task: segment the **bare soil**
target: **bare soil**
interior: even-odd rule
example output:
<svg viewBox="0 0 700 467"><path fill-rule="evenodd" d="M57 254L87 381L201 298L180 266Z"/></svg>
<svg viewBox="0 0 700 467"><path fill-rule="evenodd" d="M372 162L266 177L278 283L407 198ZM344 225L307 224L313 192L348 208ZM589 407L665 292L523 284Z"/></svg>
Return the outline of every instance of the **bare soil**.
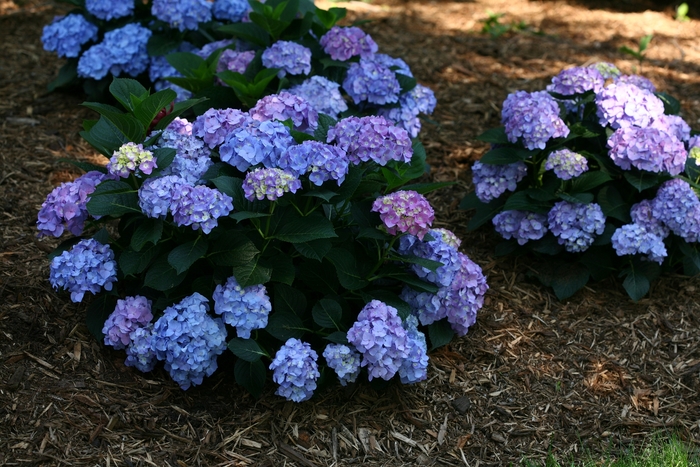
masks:
<svg viewBox="0 0 700 467"><path fill-rule="evenodd" d="M123 366L124 354L106 348L91 338L84 324L85 306L71 303L67 295L51 290L46 255L58 242L35 239L36 213L51 188L77 175L60 158L100 159L78 134L82 120L92 114L79 106L85 96L44 92L62 62L41 49L41 27L62 11L51 2L36 0L0 0L0 397L0 465L45 466L258 466L402 465L498 466L543 460L550 451L562 459L613 457L645 442L654 432L675 433L695 450L700 446L700 328L699 279L677 276L661 278L645 299L632 303L615 279L592 284L562 303L529 276L529 258L497 258L493 256L494 235L488 228L466 232L469 213L458 210L458 202L470 189L470 164L487 150L474 137L499 123L500 105L510 91L542 89L562 68L603 60L615 63L626 73L642 71L660 89L682 100L682 114L694 128L700 127L700 21L674 22L674 3L667 1L538 1L516 0L430 1L376 0L372 3L351 3L348 21L372 19L362 26L375 38L383 52L406 59L419 81L435 90L439 105L421 134L432 166L431 179L458 183L433 196L438 225L452 229L463 239L462 250L483 267L491 287L477 323L466 336L431 354L429 380L416 386L359 384L347 389L336 386L321 390L311 401L297 405L276 397L270 381L261 400L253 399L234 383L231 356L220 357L220 370L201 386L182 392L161 369L146 375ZM501 23L524 21L528 29L494 38L480 32L488 11L505 14ZM640 37L655 34L643 65L618 51L623 44L634 49Z"/></svg>

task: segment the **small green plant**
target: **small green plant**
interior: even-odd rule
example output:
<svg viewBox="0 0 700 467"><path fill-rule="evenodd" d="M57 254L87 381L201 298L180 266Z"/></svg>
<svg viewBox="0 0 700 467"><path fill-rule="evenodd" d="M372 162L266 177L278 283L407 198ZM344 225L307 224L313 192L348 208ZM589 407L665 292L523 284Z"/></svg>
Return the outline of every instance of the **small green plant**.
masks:
<svg viewBox="0 0 700 467"><path fill-rule="evenodd" d="M686 22L690 20L691 19L687 16L688 14L689 8L687 3L682 3L677 7L676 11L676 15L675 20L681 22Z"/></svg>
<svg viewBox="0 0 700 467"><path fill-rule="evenodd" d="M488 34L493 38L497 38L508 32L522 32L530 29L528 25L524 21L516 22L512 22L508 24L504 24L500 23L500 18L504 17L506 13L496 13L488 11L487 10L488 18L483 21L482 33Z"/></svg>
<svg viewBox="0 0 700 467"><path fill-rule="evenodd" d="M636 51L626 46L622 46L619 50L624 53L629 55L635 58L639 61L640 71L645 58L645 54L648 47L653 37L653 34L649 34L642 37L639 42L638 48Z"/></svg>

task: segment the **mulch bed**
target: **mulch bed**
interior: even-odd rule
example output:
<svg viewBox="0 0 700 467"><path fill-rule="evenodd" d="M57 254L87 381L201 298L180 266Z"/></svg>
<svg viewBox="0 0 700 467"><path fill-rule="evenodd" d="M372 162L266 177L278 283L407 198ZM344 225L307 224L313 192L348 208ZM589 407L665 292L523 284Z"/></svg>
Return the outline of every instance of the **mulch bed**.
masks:
<svg viewBox="0 0 700 467"><path fill-rule="evenodd" d="M414 386L359 384L349 388L335 386L320 390L311 402L294 405L275 396L272 382L257 401L234 383L231 356L220 357L220 370L201 386L182 392L161 369L145 375L123 366L124 354L95 343L84 324L85 306L71 303L66 294L51 290L46 255L58 241L35 239L36 212L52 187L77 175L61 158L100 160L77 133L91 112L78 106L85 96L44 92L62 62L40 48L41 27L62 11L50 2L0 0L0 277L0 465L147 466L232 466L429 465L498 466L545 459L549 451L566 460L584 455L596 459L640 446L653 432L674 432L696 450L700 442L700 330L699 280L678 276L661 278L645 299L632 303L615 279L592 284L562 303L530 277L530 259L493 257L494 235L488 228L466 232L469 213L458 210L458 202L470 189L470 164L488 149L474 138L485 129L498 125L502 100L512 91L541 89L561 68L604 60L616 63L624 72L639 72L640 64L617 51L622 44L634 48L642 34L655 33L641 70L658 88L681 99L685 119L694 127L700 127L700 22L675 23L670 2L646 2L645 7L613 10L593 9L612 2L499 0L460 2L383 0L350 4L349 20L374 19L363 27L379 43L380 51L406 59L419 81L435 90L439 105L421 135L428 150L432 180L458 182L433 196L438 225L452 229L463 239L462 250L483 267L490 285L485 305L469 334L432 353L428 381ZM531 32L511 33L495 38L479 33L487 10L506 14L500 22L525 21Z"/></svg>

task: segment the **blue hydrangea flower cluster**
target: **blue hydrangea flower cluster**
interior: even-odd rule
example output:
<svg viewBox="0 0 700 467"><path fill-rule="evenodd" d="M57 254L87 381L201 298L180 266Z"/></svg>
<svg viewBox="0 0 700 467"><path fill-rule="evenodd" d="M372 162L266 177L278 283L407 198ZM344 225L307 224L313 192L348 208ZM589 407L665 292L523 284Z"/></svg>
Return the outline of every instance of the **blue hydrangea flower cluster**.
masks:
<svg viewBox="0 0 700 467"><path fill-rule="evenodd" d="M117 264L114 258L114 254L109 245L103 245L93 238L81 240L69 250L65 251L60 255L53 258L50 265L50 275L49 280L54 289L63 288L71 293L71 300L76 303L81 302L86 292L97 293L103 288L109 292L116 281Z"/></svg>
<svg viewBox="0 0 700 467"><path fill-rule="evenodd" d="M547 91L552 92L566 96L570 96L578 94L582 94L588 91L598 92L605 86L605 80L598 69L593 67L574 67L562 71L552 79L552 83L546 87Z"/></svg>
<svg viewBox="0 0 700 467"><path fill-rule="evenodd" d="M212 6L212 13L214 17L219 20L223 20L233 22L240 22L248 11L249 11L250 7L247 1L243 0L215 0Z"/></svg>
<svg viewBox="0 0 700 467"><path fill-rule="evenodd" d="M400 318L396 309L377 300L372 300L359 313L356 321L347 333L348 342L354 346L362 355L361 366L367 368L369 380L380 378L388 381L397 373L403 362L408 356L408 350L406 345L407 337Z"/></svg>
<svg viewBox="0 0 700 467"><path fill-rule="evenodd" d="M635 223L624 225L616 230L612 237L612 245L618 256L638 254L644 255L649 260L661 264L667 255L667 251L663 239L653 232L649 231L644 227Z"/></svg>
<svg viewBox="0 0 700 467"><path fill-rule="evenodd" d="M154 83L153 87L157 91L165 89L170 89L176 92L177 96L174 102L180 102L191 98L192 94L191 92L164 79L167 77L182 77L182 74L169 64L165 56L151 56L148 69L149 79ZM175 50L178 52L191 52L196 49L193 45L185 41Z"/></svg>
<svg viewBox="0 0 700 467"><path fill-rule="evenodd" d="M665 114L653 120L650 126L651 127L674 136L680 141L689 142L691 129L682 117L675 115L665 115Z"/></svg>
<svg viewBox="0 0 700 467"><path fill-rule="evenodd" d="M202 0L153 0L151 10L151 14L171 27L176 28L183 32L187 30L196 30L200 22L209 22L212 18L212 3Z"/></svg>
<svg viewBox="0 0 700 467"><path fill-rule="evenodd" d="M318 125L318 112L303 98L285 91L283 91L278 94L272 94L259 99L255 106L249 110L250 116L254 119L262 122L272 120L277 120L281 122L289 119L291 120L295 130L312 134Z"/></svg>
<svg viewBox="0 0 700 467"><path fill-rule="evenodd" d="M411 190L400 190L378 198L374 202L371 209L372 212L378 212L383 224L391 235L396 235L399 233L407 233L415 236L422 240L425 235L429 230L434 218L434 211L428 200L423 195Z"/></svg>
<svg viewBox="0 0 700 467"><path fill-rule="evenodd" d="M152 218L156 218L165 219L169 212L175 212L180 199L184 193L185 187L189 186L184 179L175 175L169 175L161 177L147 179L138 190L139 206L145 215Z"/></svg>
<svg viewBox="0 0 700 467"><path fill-rule="evenodd" d="M597 235L601 235L604 231L606 218L600 206L596 203L582 204L572 203L565 201L560 201L555 204L548 214L547 219L550 231L557 237L559 244L563 245L568 252L582 252L588 249Z"/></svg>
<svg viewBox="0 0 700 467"><path fill-rule="evenodd" d="M255 51L238 51L231 49L225 49L220 56L217 65L217 72L228 71L237 72L243 74L246 70L251 61L255 58ZM219 80L220 84L223 84L223 81Z"/></svg>
<svg viewBox="0 0 700 467"><path fill-rule="evenodd" d="M610 125L614 129L632 126L632 125L643 128L648 127L653 120L664 114L663 102L651 92L635 85L622 82L621 78L616 82L606 87L596 95L597 115L602 126Z"/></svg>
<svg viewBox="0 0 700 467"><path fill-rule="evenodd" d="M398 371L400 380L404 384L413 384L427 379L427 372L429 359L427 353L427 345L424 333L418 330L418 321L416 317L411 315L407 317L403 324L406 331L406 341L407 355Z"/></svg>
<svg viewBox="0 0 700 467"><path fill-rule="evenodd" d="M138 328L144 327L150 323L153 318L151 310L152 302L143 296L134 296L123 299L119 299L114 310L108 317L103 326L102 333L105 335L103 343L116 349L122 349L129 345L131 341L130 335Z"/></svg>
<svg viewBox="0 0 700 467"><path fill-rule="evenodd" d="M277 168L258 168L247 173L242 186L246 199L253 201L254 199L261 200L266 198L271 201L275 201L286 193L290 192L294 193L301 188L301 182L293 173Z"/></svg>
<svg viewBox="0 0 700 467"><path fill-rule="evenodd" d="M221 161L236 167L239 171L244 172L253 166L260 164L268 168L276 167L279 159L283 152L296 143L289 130L285 125L277 121L267 121L261 122L253 120L249 125L240 127L229 133L219 150Z"/></svg>
<svg viewBox="0 0 700 467"><path fill-rule="evenodd" d="M359 352L343 344L328 344L324 350L323 355L326 361L327 366L335 371L341 385L345 386L349 383L355 382L361 370L361 356Z"/></svg>
<svg viewBox="0 0 700 467"><path fill-rule="evenodd" d="M335 180L339 187L344 181L349 169L349 161L347 155L341 148L316 141L305 141L301 144L292 146L281 155L277 163L278 167L294 174L298 177L308 172L309 181L315 185L320 186L327 180Z"/></svg>
<svg viewBox="0 0 700 467"><path fill-rule="evenodd" d="M316 381L320 375L317 362L318 356L309 344L291 337L277 352L269 367L273 372L273 381L279 385L276 394L290 401L299 402L305 401L311 398L317 386Z"/></svg>
<svg viewBox="0 0 700 467"><path fill-rule="evenodd" d="M502 113L502 122L505 126L505 130L509 141L515 143L521 137L523 145L528 149L532 150L537 148L544 149L548 141L553 138L567 137L569 133L569 129L559 115L560 111L557 101L546 91L539 91L531 93L523 91L518 91L508 95L503 104Z"/></svg>
<svg viewBox="0 0 700 467"><path fill-rule="evenodd" d="M392 57L386 54L382 54L376 53L372 58L375 62L389 69L395 70L396 73L402 74L409 77L414 77L407 63L403 59L399 58Z"/></svg>
<svg viewBox="0 0 700 467"><path fill-rule="evenodd" d="M638 75L620 75L616 80L617 83L624 84L630 84L636 86L641 89L654 93L657 91L656 87L648 78Z"/></svg>
<svg viewBox="0 0 700 467"><path fill-rule="evenodd" d="M607 62L598 62L590 66L597 70L601 75L605 79L616 79L620 77L621 73L617 66L611 63Z"/></svg>
<svg viewBox="0 0 700 467"><path fill-rule="evenodd" d="M280 68L278 75L281 79L288 73L291 75L298 75L302 74L307 75L311 72L311 50L298 43L291 41L277 41L263 52L261 57L263 66L267 68Z"/></svg>
<svg viewBox="0 0 700 467"><path fill-rule="evenodd" d="M520 246L531 240L537 240L543 238L547 231L547 216L543 214L514 210L508 210L498 213L492 220L495 230L505 239L515 238Z"/></svg>
<svg viewBox="0 0 700 467"><path fill-rule="evenodd" d="M623 169L628 171L632 167L651 172L661 172L665 171L673 175L678 175L684 170L687 157L687 152L683 143L671 134L651 127L643 127L629 126L619 128L609 138L607 144L610 149L609 155L615 164Z"/></svg>
<svg viewBox="0 0 700 467"><path fill-rule="evenodd" d="M519 162L502 165L484 164L479 161L475 161L472 167L472 178L476 194L479 200L485 203L497 198L507 191L515 191L519 182L527 175L527 167L524 162Z"/></svg>
<svg viewBox="0 0 700 467"><path fill-rule="evenodd" d="M391 160L408 163L412 160L413 150L411 140L406 130L395 126L382 117L374 116L365 117L350 117L342 120L328 130L327 143L334 143L346 152L350 162L356 165L370 160L382 166L386 165Z"/></svg>
<svg viewBox="0 0 700 467"><path fill-rule="evenodd" d="M413 255L425 259L435 261L443 264L433 271L419 264L413 264L411 269L419 278L424 279L439 286L448 286L452 284L457 273L460 267L457 247L445 241L444 236L433 230L427 231L433 239L420 239L416 236L412 235L406 235L400 239L398 249L399 253Z"/></svg>
<svg viewBox="0 0 700 467"><path fill-rule="evenodd" d="M563 180L569 180L579 176L588 170L588 161L584 156L565 148L550 153L545 164L545 170L553 170L556 176Z"/></svg>
<svg viewBox="0 0 700 467"><path fill-rule="evenodd" d="M98 27L87 21L81 14L70 14L64 17L58 17L50 24L44 26L41 38L44 50L57 53L58 57L64 57L73 58L79 56L82 46L87 43L97 39L98 33Z"/></svg>
<svg viewBox="0 0 700 467"><path fill-rule="evenodd" d="M149 324L142 327L138 327L131 332L130 337L130 342L126 348L126 353L127 357L124 362L126 366L134 367L140 371L144 372L148 372L152 371L157 363L157 356L153 346L153 325Z"/></svg>
<svg viewBox="0 0 700 467"><path fill-rule="evenodd" d="M697 242L700 238L700 202L692 187L683 179L672 179L662 184L656 194L655 198L651 201L653 218L662 223L674 233L688 242Z"/></svg>
<svg viewBox="0 0 700 467"><path fill-rule="evenodd" d="M160 175L175 175L180 177L188 183L193 185L200 183L201 178L213 163L210 156L211 152L206 146L204 141L194 136L193 131L194 125L185 119L177 118L162 132L154 148L171 148L176 150L176 155L171 164L162 171Z"/></svg>
<svg viewBox="0 0 700 467"><path fill-rule="evenodd" d="M268 321L268 316L271 310L271 304L265 285L254 285L244 288L240 286L236 279L232 276L223 284L217 285L213 295L215 313L221 315L225 323L235 327L239 338L249 339L252 330L266 328Z"/></svg>
<svg viewBox="0 0 700 467"><path fill-rule="evenodd" d="M80 77L100 80L110 73L115 76L119 76L122 72L131 76L137 76L147 70L150 61L146 46L152 33L149 29L134 23L130 23L122 27L105 33L103 41L91 47L80 57L77 70Z"/></svg>
<svg viewBox="0 0 700 467"><path fill-rule="evenodd" d="M433 91L426 87L421 85L417 85L410 91L399 96L399 107L379 108L377 114L386 118L407 131L412 138L418 137L421 127L421 123L419 117L419 113L432 114L437 103Z"/></svg>
<svg viewBox="0 0 700 467"><path fill-rule="evenodd" d="M394 103L398 102L400 91L400 85L394 71L378 62L375 55L371 58L361 58L359 62L352 62L347 72L346 77L342 84L343 88L353 100L355 104L366 101L373 104L382 105Z"/></svg>
<svg viewBox="0 0 700 467"><path fill-rule="evenodd" d="M165 362L165 368L173 379L184 391L192 385L200 385L205 376L210 376L217 368L217 358L226 348L226 326L220 318L212 318L208 313L209 307L207 299L199 293L195 293L185 298L179 303L165 309L162 316L156 321L153 327L152 347L158 359Z"/></svg>
<svg viewBox="0 0 700 467"><path fill-rule="evenodd" d="M185 184L182 190L182 194L172 212L175 223L179 226L190 226L195 230L201 229L205 234L209 234L218 224L218 217L227 216L233 209L232 198L229 196L215 189L202 185L192 187Z"/></svg>
<svg viewBox="0 0 700 467"><path fill-rule="evenodd" d="M287 91L290 93L296 95L302 98L319 113L323 113L337 119L339 114L348 110L348 106L340 92L340 85L322 76L312 76L299 85L294 86Z"/></svg>
<svg viewBox="0 0 700 467"><path fill-rule="evenodd" d="M632 222L645 228L646 230L655 234L663 239L667 237L670 233L670 229L660 221L662 220L654 216L654 203L650 200L643 200L640 202L635 204L631 207L630 214Z"/></svg>
<svg viewBox="0 0 700 467"><path fill-rule="evenodd" d="M89 195L94 192L96 186L105 179L105 175L96 171L90 171L71 182L65 182L51 191L43 203L37 217L37 228L39 232L38 237L49 236L59 237L63 234L65 229L77 236L82 234L85 222L89 216L86 205L89 199Z"/></svg>
<svg viewBox="0 0 700 467"><path fill-rule="evenodd" d="M213 108L208 110L203 114L196 118L192 125L192 133L196 136L201 139L212 149L220 145L224 142L227 135L236 129L248 126L252 123L252 119L248 113L235 109L215 109Z"/></svg>
<svg viewBox="0 0 700 467"><path fill-rule="evenodd" d="M238 48L238 43L233 39L226 39L222 40L211 42L198 49L193 50L192 53L194 53L205 60L213 54L221 49L223 49L234 45Z"/></svg>
<svg viewBox="0 0 700 467"><path fill-rule="evenodd" d="M138 144L131 142L123 145L114 153L107 165L107 169L109 173L117 177L126 178L133 173L140 171L138 175L143 174L150 175L157 164L152 152L144 149L142 144Z"/></svg>
<svg viewBox="0 0 700 467"><path fill-rule="evenodd" d="M461 241L454 233L447 229L443 228L435 228L430 231L431 235L438 236L447 244L455 248L456 249L460 247Z"/></svg>
<svg viewBox="0 0 700 467"><path fill-rule="evenodd" d="M85 7L88 12L97 18L103 20L110 20L127 16L133 14L134 8L134 0L85 0Z"/></svg>
<svg viewBox="0 0 700 467"><path fill-rule="evenodd" d="M378 51L378 47L371 37L358 27L347 27L333 26L329 31L320 38L319 43L327 54L334 60L346 61L353 57L358 56L365 58L369 58Z"/></svg>

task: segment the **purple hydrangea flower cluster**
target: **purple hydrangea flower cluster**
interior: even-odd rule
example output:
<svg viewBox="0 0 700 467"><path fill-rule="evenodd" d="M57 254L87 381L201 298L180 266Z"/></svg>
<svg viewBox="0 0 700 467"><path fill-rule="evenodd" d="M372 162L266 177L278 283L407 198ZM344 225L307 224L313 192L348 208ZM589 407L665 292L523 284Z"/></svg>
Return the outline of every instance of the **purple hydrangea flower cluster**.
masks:
<svg viewBox="0 0 700 467"><path fill-rule="evenodd" d="M293 173L277 168L259 168L247 173L242 186L246 199L253 201L254 199L261 200L266 198L271 201L275 201L285 193L290 192L294 193L301 188L301 182Z"/></svg>
<svg viewBox="0 0 700 467"><path fill-rule="evenodd" d="M643 200L640 202L632 205L630 212L632 222L645 228L646 230L655 234L663 239L669 235L670 229L661 222L659 218L655 217L654 212L654 205L652 200Z"/></svg>
<svg viewBox="0 0 700 467"><path fill-rule="evenodd" d="M98 27L89 22L81 14L70 14L63 17L58 17L50 24L44 26L41 38L44 50L57 53L58 57L67 57L71 58L79 56L82 46L87 43L96 39L98 35Z"/></svg>
<svg viewBox="0 0 700 467"><path fill-rule="evenodd" d="M414 77L407 63L403 59L399 58L395 58L390 56L386 54L382 54L376 53L372 58L375 62L389 69L393 69L397 73L402 74L409 77Z"/></svg>
<svg viewBox="0 0 700 467"><path fill-rule="evenodd" d="M700 202L692 187L683 179L672 179L662 184L656 194L655 198L651 201L653 218L662 223L674 233L682 238L687 242L697 242L700 238Z"/></svg>
<svg viewBox="0 0 700 467"><path fill-rule="evenodd" d="M588 170L588 160L582 155L565 148L550 153L545 164L545 170L553 170L556 176L563 180L569 180L579 176Z"/></svg>
<svg viewBox="0 0 700 467"><path fill-rule="evenodd" d="M408 233L416 236L422 240L424 236L429 230L434 218L434 211L428 200L423 195L411 190L402 190L377 198L373 203L371 211L378 212L382 221L388 232L392 235L396 235L399 233Z"/></svg>
<svg viewBox="0 0 700 467"><path fill-rule="evenodd" d="M342 120L328 130L327 143L334 143L345 151L350 162L356 165L370 160L382 166L386 165L391 160L410 163L413 153L412 143L406 130L395 126L382 117L373 116L365 117L350 117Z"/></svg>
<svg viewBox="0 0 700 467"><path fill-rule="evenodd" d="M140 371L145 372L151 372L157 363L157 356L153 344L153 324L142 327L138 327L131 332L130 337L130 342L126 348L127 357L124 363L128 366L134 367Z"/></svg>
<svg viewBox="0 0 700 467"><path fill-rule="evenodd" d="M232 198L229 196L215 189L202 185L192 187L185 185L175 207L172 211L175 223L180 226L190 226L195 230L201 229L205 234L209 234L218 224L218 217L227 216L233 209Z"/></svg>
<svg viewBox="0 0 700 467"><path fill-rule="evenodd" d="M442 263L437 269L432 270L416 263L411 266L412 270L419 278L424 279L439 286L448 286L453 283L455 276L460 268L458 252L457 248L451 244L445 241L443 235L433 230L428 230L431 240L423 239L421 242L417 237L409 235L401 238L398 249L399 253L413 255L425 259L435 261Z"/></svg>
<svg viewBox="0 0 700 467"><path fill-rule="evenodd" d="M85 7L88 12L99 19L108 21L117 18L128 16L134 13L134 0L85 0Z"/></svg>
<svg viewBox="0 0 700 467"><path fill-rule="evenodd" d="M263 66L267 68L280 68L278 75L281 79L288 73L291 75L298 75L302 74L307 75L311 72L311 50L298 43L291 41L277 41L263 52L261 57Z"/></svg>
<svg viewBox="0 0 700 467"><path fill-rule="evenodd" d="M620 128L613 133L608 140L607 144L610 149L609 155L615 164L625 170L635 167L641 170L656 172L666 171L673 175L678 175L684 170L687 157L687 152L682 142L673 135L651 127L643 127L630 126Z"/></svg>
<svg viewBox="0 0 700 467"><path fill-rule="evenodd" d="M202 383L204 377L212 375L217 368L217 358L226 348L226 330L225 325L220 318L214 319L208 313L209 307L207 299L197 292L185 298L179 303L165 309L162 316L157 320L153 327L152 347L158 359L165 362L165 368L173 379L184 391L192 385L198 385Z"/></svg>
<svg viewBox="0 0 700 467"><path fill-rule="evenodd" d="M235 41L232 39L226 39L222 40L211 42L198 49L191 51L205 60L214 53L221 49L234 45Z"/></svg>
<svg viewBox="0 0 700 467"><path fill-rule="evenodd" d="M269 367L273 372L273 381L279 385L276 394L281 396L288 400L296 402L302 402L311 398L317 386L316 381L320 375L317 362L318 356L309 344L291 337L277 352Z"/></svg>
<svg viewBox="0 0 700 467"><path fill-rule="evenodd" d="M569 133L569 129L559 116L560 110L557 102L547 91L539 91L531 93L523 91L518 91L508 95L503 104L502 115L502 122L505 126L505 130L509 141L515 143L520 137L524 146L528 149L532 150L536 148L544 149L548 141L553 138L566 137Z"/></svg>
<svg viewBox="0 0 700 467"><path fill-rule="evenodd" d="M171 27L176 28L183 32L187 30L196 30L200 22L209 22L212 18L212 3L205 0L153 0L151 10L151 14Z"/></svg>
<svg viewBox="0 0 700 467"><path fill-rule="evenodd" d="M136 173L137 169L143 174L150 175L157 164L152 152L144 149L142 144L136 144L131 142L123 145L114 153L107 165L107 169L109 173L117 177L126 178L132 173Z"/></svg>
<svg viewBox="0 0 700 467"><path fill-rule="evenodd" d="M537 240L543 238L547 231L547 216L543 214L514 210L506 210L496 215L492 220L495 230L505 239L515 238L520 246L531 240Z"/></svg>
<svg viewBox="0 0 700 467"><path fill-rule="evenodd" d="M130 336L134 330L147 326L151 321L153 317L151 310L151 301L142 296L134 296L123 299L119 299L114 310L109 316L103 325L102 332L105 335L103 343L116 349L122 349L130 344L131 340Z"/></svg>
<svg viewBox="0 0 700 467"><path fill-rule="evenodd" d="M559 244L563 244L568 252L582 252L588 249L597 235L601 235L604 231L606 218L600 206L596 203L582 204L560 201L555 204L548 214L547 219L550 231L557 237Z"/></svg>
<svg viewBox="0 0 700 467"><path fill-rule="evenodd" d="M71 300L76 303L81 302L86 292L97 293L103 288L109 292L112 288L113 284L116 280L117 263L114 259L114 254L109 245L103 245L93 238L81 240L69 250L65 251L60 255L53 258L50 265L50 275L49 279L54 289L63 288L71 293Z"/></svg>
<svg viewBox="0 0 700 467"><path fill-rule="evenodd" d="M644 255L650 260L661 264L667 255L667 251L662 238L640 225L634 223L625 225L615 230L612 239L612 245L618 256L638 254Z"/></svg>
<svg viewBox="0 0 700 467"><path fill-rule="evenodd" d="M601 75L605 79L617 79L621 74L620 70L614 64L607 62L598 62L590 66L597 70Z"/></svg>
<svg viewBox="0 0 700 467"><path fill-rule="evenodd" d="M208 110L194 121L192 125L192 133L196 136L201 139L212 149L220 145L224 142L227 135L236 129L248 126L252 123L252 119L248 113L235 109L215 109L213 108Z"/></svg>
<svg viewBox="0 0 700 467"><path fill-rule="evenodd" d="M427 353L427 345L424 333L418 330L418 321L416 317L411 315L407 317L403 324L406 331L406 347L408 355L403 361L399 371L400 381L404 384L413 384L427 379L427 371L429 359Z"/></svg>
<svg viewBox="0 0 700 467"><path fill-rule="evenodd" d="M139 205L143 213L148 217L164 219L169 212L175 212L186 187L189 186L184 179L175 175L169 175L161 177L147 179L138 190Z"/></svg>
<svg viewBox="0 0 700 467"><path fill-rule="evenodd" d="M591 67L573 67L562 71L552 79L552 83L546 87L547 91L552 92L566 96L572 96L578 94L582 94L588 91L592 91L597 94L605 85L605 79L597 68Z"/></svg>
<svg viewBox="0 0 700 467"><path fill-rule="evenodd" d="M341 148L316 141L309 140L293 146L281 155L278 161L278 168L291 172L298 176L308 173L308 178L312 184L319 186L328 180L335 180L339 186L344 180L349 168L349 161L347 155Z"/></svg>
<svg viewBox="0 0 700 467"><path fill-rule="evenodd" d="M527 173L527 167L524 162L519 162L502 165L484 164L479 161L475 161L472 167L473 182L475 187L476 194L479 200L485 203L497 198L507 191L515 191L519 182L524 178Z"/></svg>
<svg viewBox="0 0 700 467"><path fill-rule="evenodd" d="M407 337L400 318L396 309L377 300L372 300L359 313L356 321L347 333L348 342L354 346L362 355L361 367L367 367L369 380L376 378L381 378L388 381L398 372L408 355L408 350L406 345Z"/></svg>
<svg viewBox="0 0 700 467"><path fill-rule="evenodd" d="M285 125L277 121L268 121L260 122L253 119L249 125L240 127L229 133L219 150L221 161L236 167L240 172L245 172L252 166L260 164L268 168L276 167L278 161L282 153L296 143L289 130Z"/></svg>
<svg viewBox="0 0 700 467"><path fill-rule="evenodd" d="M213 294L214 310L216 314L222 315L224 322L236 328L238 337L249 340L252 330L266 328L268 321L268 316L271 310L271 304L265 285L254 285L244 288L240 286L236 279L232 276L225 283L217 286Z"/></svg>
<svg viewBox="0 0 700 467"><path fill-rule="evenodd" d="M214 0L212 7L212 13L215 18L222 21L239 22L241 21L250 8L249 3L245 0Z"/></svg>
<svg viewBox="0 0 700 467"><path fill-rule="evenodd" d="M238 51L230 49L225 49L220 56L217 65L217 72L229 71L236 72L243 74L246 70L251 61L255 58L255 51Z"/></svg>
<svg viewBox="0 0 700 467"><path fill-rule="evenodd" d="M422 85L417 85L410 91L399 96L399 107L381 108L378 110L378 114L395 123L406 130L412 138L418 137L421 127L421 123L419 117L419 113L432 114L437 103L436 99L432 90Z"/></svg>
<svg viewBox="0 0 700 467"><path fill-rule="evenodd" d="M323 355L326 361L328 367L334 370L342 386L355 382L361 370L361 356L359 352L343 344L328 344L324 350Z"/></svg>
<svg viewBox="0 0 700 467"><path fill-rule="evenodd" d="M597 115L602 126L610 125L614 129L636 126L644 128L650 125L653 120L664 114L663 102L651 92L635 85L619 81L608 86L596 95Z"/></svg>
<svg viewBox="0 0 700 467"><path fill-rule="evenodd" d="M682 117L675 115L666 115L664 114L653 120L650 126L668 134L675 136L678 140L686 142L689 141L691 129Z"/></svg>
<svg viewBox="0 0 700 467"><path fill-rule="evenodd" d="M352 57L359 56L363 58L370 58L378 51L378 47L371 37L358 27L345 27L333 26L329 31L320 38L319 43L327 54L334 60L346 61Z"/></svg>
<svg viewBox="0 0 700 467"><path fill-rule="evenodd" d="M211 151L206 147L205 142L193 135L193 124L183 118L176 118L160 135L155 148L171 148L176 150L176 155L171 164L162 171L160 175L175 175L180 177L190 184L198 184L203 175L213 163L210 157Z"/></svg>
<svg viewBox="0 0 700 467"><path fill-rule="evenodd" d="M636 86L641 89L654 93L657 91L656 86L648 79L642 76L638 75L621 75L616 79L616 83L625 84L630 84Z"/></svg>
<svg viewBox="0 0 700 467"><path fill-rule="evenodd" d="M455 249L459 248L461 244L461 240L451 231L447 229L443 228L435 228L430 230L430 234L441 238L443 242L455 248Z"/></svg>
<svg viewBox="0 0 700 467"><path fill-rule="evenodd" d="M364 101L374 104L381 105L395 103L399 101L400 86L399 82L394 72L387 66L383 65L374 59L376 56L369 58L361 58L359 62L353 62L347 71L347 75L342 84L343 88L353 100L357 104Z"/></svg>
<svg viewBox="0 0 700 467"><path fill-rule="evenodd" d="M310 106L314 108L319 113L323 113L335 118L348 109L348 107L340 92L340 85L321 76L312 76L299 85L292 87L287 91L306 100Z"/></svg>
<svg viewBox="0 0 700 467"><path fill-rule="evenodd" d="M103 41L89 48L79 59L77 70L80 77L100 80L110 73L115 76L119 76L123 72L131 76L137 76L145 71L149 64L149 57L146 46L152 32L148 29L137 24L132 23L105 33Z"/></svg>
<svg viewBox="0 0 700 467"><path fill-rule="evenodd" d="M89 199L89 195L93 193L97 185L105 179L105 175L96 171L90 171L71 182L65 182L51 191L42 205L37 217L37 228L40 236L49 236L60 237L66 229L74 235L81 235L83 230L85 221L88 217L86 205Z"/></svg>
<svg viewBox="0 0 700 467"><path fill-rule="evenodd" d="M309 133L313 133L318 125L318 112L303 98L285 91L278 93L262 97L249 112L250 116L255 120L262 122L272 120L284 121L290 118L295 130Z"/></svg>

